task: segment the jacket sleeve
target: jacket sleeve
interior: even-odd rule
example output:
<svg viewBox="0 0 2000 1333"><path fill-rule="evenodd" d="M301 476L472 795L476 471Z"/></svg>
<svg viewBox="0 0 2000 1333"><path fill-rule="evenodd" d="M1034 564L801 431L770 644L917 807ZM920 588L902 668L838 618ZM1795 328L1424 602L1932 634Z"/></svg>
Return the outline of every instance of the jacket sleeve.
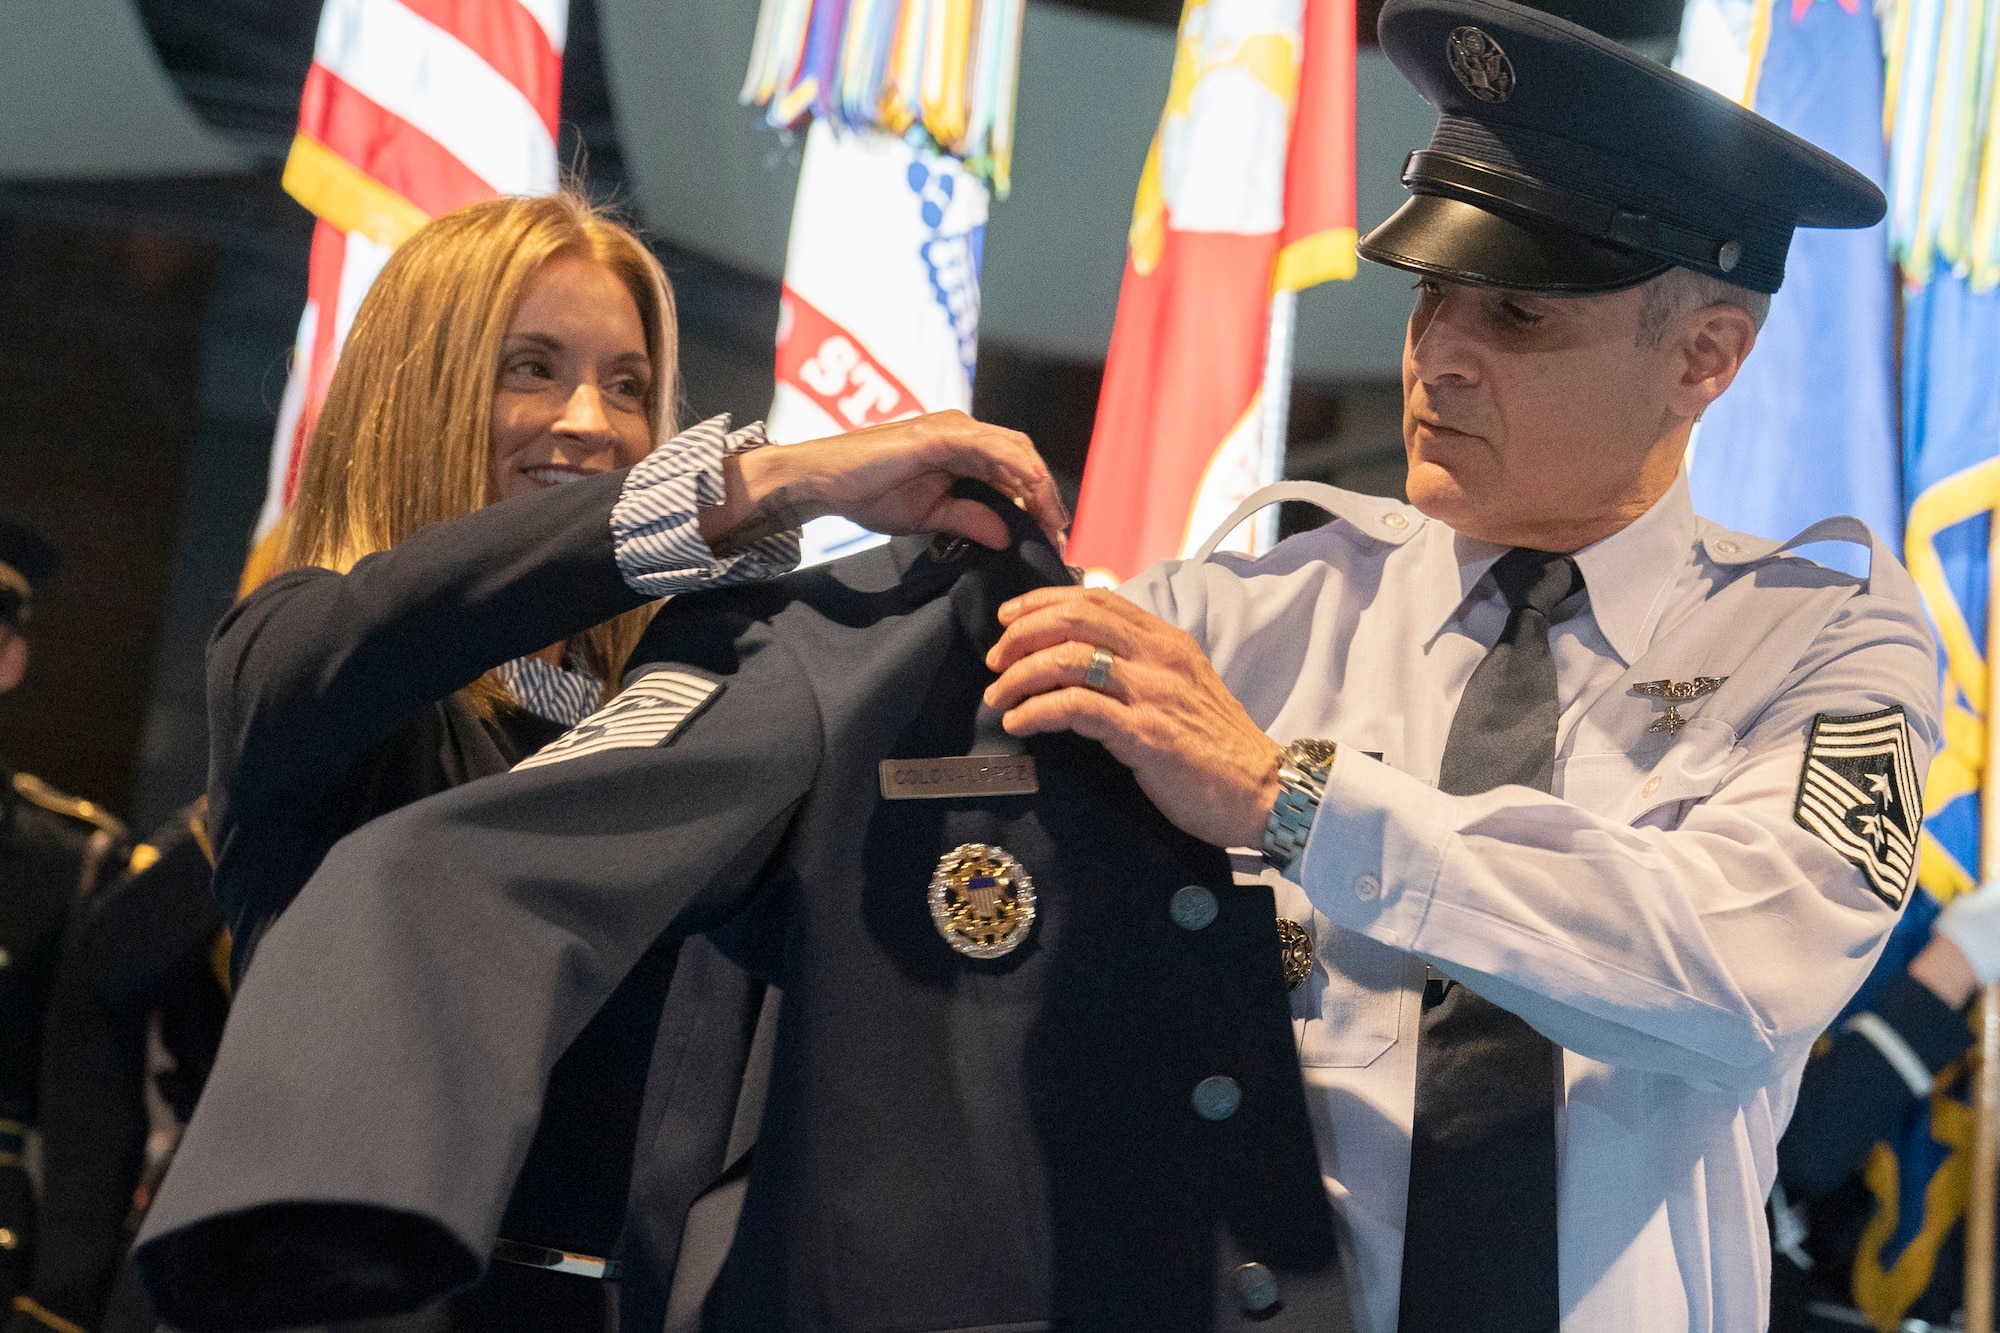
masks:
<svg viewBox="0 0 2000 1333"><path fill-rule="evenodd" d="M515 771L471 783L384 816L341 841L267 937L245 979L211 1079L139 1243L138 1263L161 1313L178 1328L273 1327L377 1316L413 1308L473 1279L484 1263L537 1122L553 1064L642 954L664 934L700 931L728 917L744 901L816 774L822 749L820 717L806 677L761 626L729 627L696 612L653 640L674 643L676 661L638 668L620 700Z"/></svg>
<svg viewBox="0 0 2000 1333"><path fill-rule="evenodd" d="M1898 915L1853 864L1794 818L1809 733L1817 715L1856 716L1899 705L1908 719L1914 774L1924 773L1939 737L1933 643L1916 610L1860 594L1827 627L1744 735L1713 794L1689 803L1674 827L1635 827L1523 786L1504 786L1476 796L1451 796L1350 750L1339 751L1298 877L1316 906L1338 924L1424 957L1570 1050L1606 1063L1755 1089L1804 1062L1808 1048L1863 981Z"/></svg>
<svg viewBox="0 0 2000 1333"><path fill-rule="evenodd" d="M217 628L207 653L212 799L238 816L265 803L295 804L405 726L415 713L504 663L644 604L645 598L627 586L614 559L610 517L626 474L621 470L501 502L454 521L427 526L393 549L366 556L344 575L321 569L292 570L266 583L230 611Z"/></svg>
<svg viewBox="0 0 2000 1333"><path fill-rule="evenodd" d="M98 1328L130 1235L127 1222L144 1169L148 1123L146 1093L148 1017L178 993L196 995L220 924L209 891L209 867L193 828L199 815L189 807L152 833L143 845L155 859L74 903L50 988L40 1062L41 1198L39 1234L28 1297L43 1311L85 1328ZM45 1329L46 1324L17 1313L8 1330Z"/></svg>
<svg viewBox="0 0 2000 1333"><path fill-rule="evenodd" d="M109 1000L87 938L87 898L76 905L51 984L39 1076L41 1107L41 1201L32 1279L25 1293L40 1310L83 1328L99 1328L118 1264L130 1237L125 1226L143 1170L147 1133L147 1013L120 1012ZM46 1326L17 1313L12 1329Z"/></svg>
<svg viewBox="0 0 2000 1333"><path fill-rule="evenodd" d="M1832 1037L1830 1048L1807 1063L1794 1113L1778 1147L1779 1177L1792 1201L1816 1199L1830 1193L1863 1167L1873 1143L1892 1139L1919 1101L1927 1100L1932 1082L1971 1046L1972 1036L1967 1019L1906 973L1887 985L1867 1009L1851 1017Z"/></svg>

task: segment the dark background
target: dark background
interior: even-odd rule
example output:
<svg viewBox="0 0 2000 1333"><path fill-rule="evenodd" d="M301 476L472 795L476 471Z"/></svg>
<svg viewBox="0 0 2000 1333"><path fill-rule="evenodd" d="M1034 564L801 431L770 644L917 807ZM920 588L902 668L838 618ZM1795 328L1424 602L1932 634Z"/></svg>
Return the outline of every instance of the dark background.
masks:
<svg viewBox="0 0 2000 1333"><path fill-rule="evenodd" d="M305 289L312 220L278 185L319 20L320 0L138 0L143 21L170 75L201 117L260 162L259 170L232 178L0 186L0 497L58 543L67 563L59 584L38 603L28 681L0 702L0 758L149 826L202 789L206 764L200 655L209 629L229 604L263 490L275 417ZM664 242L657 246L676 285L682 321L683 420L729 411L749 420L769 404L777 284ZM1288 472L1377 493L1398 494L1403 480L1396 384L1299 384L1292 404ZM1037 357L987 339L981 347L974 413L1032 435L1073 500L1093 419L1102 364ZM623 175L591 0L572 0L564 69L562 154L598 197L622 198ZM1678 29L1681 0L1552 0L1538 6L1623 40L1670 38ZM1180 0L1095 0L1081 7L1172 27ZM1360 0L1360 37L1370 42L1381 0ZM1286 512L1287 526L1316 520Z"/></svg>

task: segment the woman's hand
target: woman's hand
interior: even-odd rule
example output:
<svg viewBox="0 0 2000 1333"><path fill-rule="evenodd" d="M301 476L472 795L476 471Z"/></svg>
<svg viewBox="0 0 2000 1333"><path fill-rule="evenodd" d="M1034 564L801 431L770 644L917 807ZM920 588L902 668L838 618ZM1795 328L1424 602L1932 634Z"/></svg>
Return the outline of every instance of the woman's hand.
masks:
<svg viewBox="0 0 2000 1333"><path fill-rule="evenodd" d="M948 411L863 429L833 438L782 446L769 446L731 457L725 464L726 503L698 511L702 537L717 555L734 554L769 536L823 515L838 514L872 530L894 535L941 531L956 533L995 550L1010 544L1003 521L983 504L950 496L949 489L958 476L980 479L1022 504L1060 549L1069 519L1051 476L1026 435L976 421L962 412Z"/></svg>

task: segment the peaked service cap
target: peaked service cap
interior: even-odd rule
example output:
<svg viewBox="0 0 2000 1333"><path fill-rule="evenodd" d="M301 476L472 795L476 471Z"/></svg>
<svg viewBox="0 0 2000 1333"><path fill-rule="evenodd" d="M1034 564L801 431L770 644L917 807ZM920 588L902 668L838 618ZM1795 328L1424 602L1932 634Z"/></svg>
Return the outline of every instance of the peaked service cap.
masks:
<svg viewBox="0 0 2000 1333"><path fill-rule="evenodd" d="M1382 264L1477 285L1560 293L1619 291L1679 265L1765 294L1780 288L1792 232L1798 226L1853 228L1873 226L1887 209L1881 190L1849 165L1710 90L1576 24L1503 0L1387 0L1377 27L1383 52L1440 115L1432 142L1408 157L1402 178L1413 197L1357 246L1361 256Z"/></svg>

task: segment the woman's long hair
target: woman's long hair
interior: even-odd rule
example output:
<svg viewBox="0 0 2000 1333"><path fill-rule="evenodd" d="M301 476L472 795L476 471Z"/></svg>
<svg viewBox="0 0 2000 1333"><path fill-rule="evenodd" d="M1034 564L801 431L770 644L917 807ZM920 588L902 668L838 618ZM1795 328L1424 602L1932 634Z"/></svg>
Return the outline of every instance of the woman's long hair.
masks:
<svg viewBox="0 0 2000 1333"><path fill-rule="evenodd" d="M552 257L576 255L600 261L622 281L637 305L653 372L643 405L656 444L674 433L677 396L677 323L671 286L659 263L633 233L576 193L500 198L462 208L430 222L394 252L358 309L316 425L289 517L290 529L281 568L318 566L344 572L365 555L394 546L427 524L458 518L493 502L491 422L502 343L530 283ZM616 690L618 673L651 615L646 607L572 637L566 652L604 682L604 698ZM466 689L467 702L488 719L511 697L492 671Z"/></svg>

